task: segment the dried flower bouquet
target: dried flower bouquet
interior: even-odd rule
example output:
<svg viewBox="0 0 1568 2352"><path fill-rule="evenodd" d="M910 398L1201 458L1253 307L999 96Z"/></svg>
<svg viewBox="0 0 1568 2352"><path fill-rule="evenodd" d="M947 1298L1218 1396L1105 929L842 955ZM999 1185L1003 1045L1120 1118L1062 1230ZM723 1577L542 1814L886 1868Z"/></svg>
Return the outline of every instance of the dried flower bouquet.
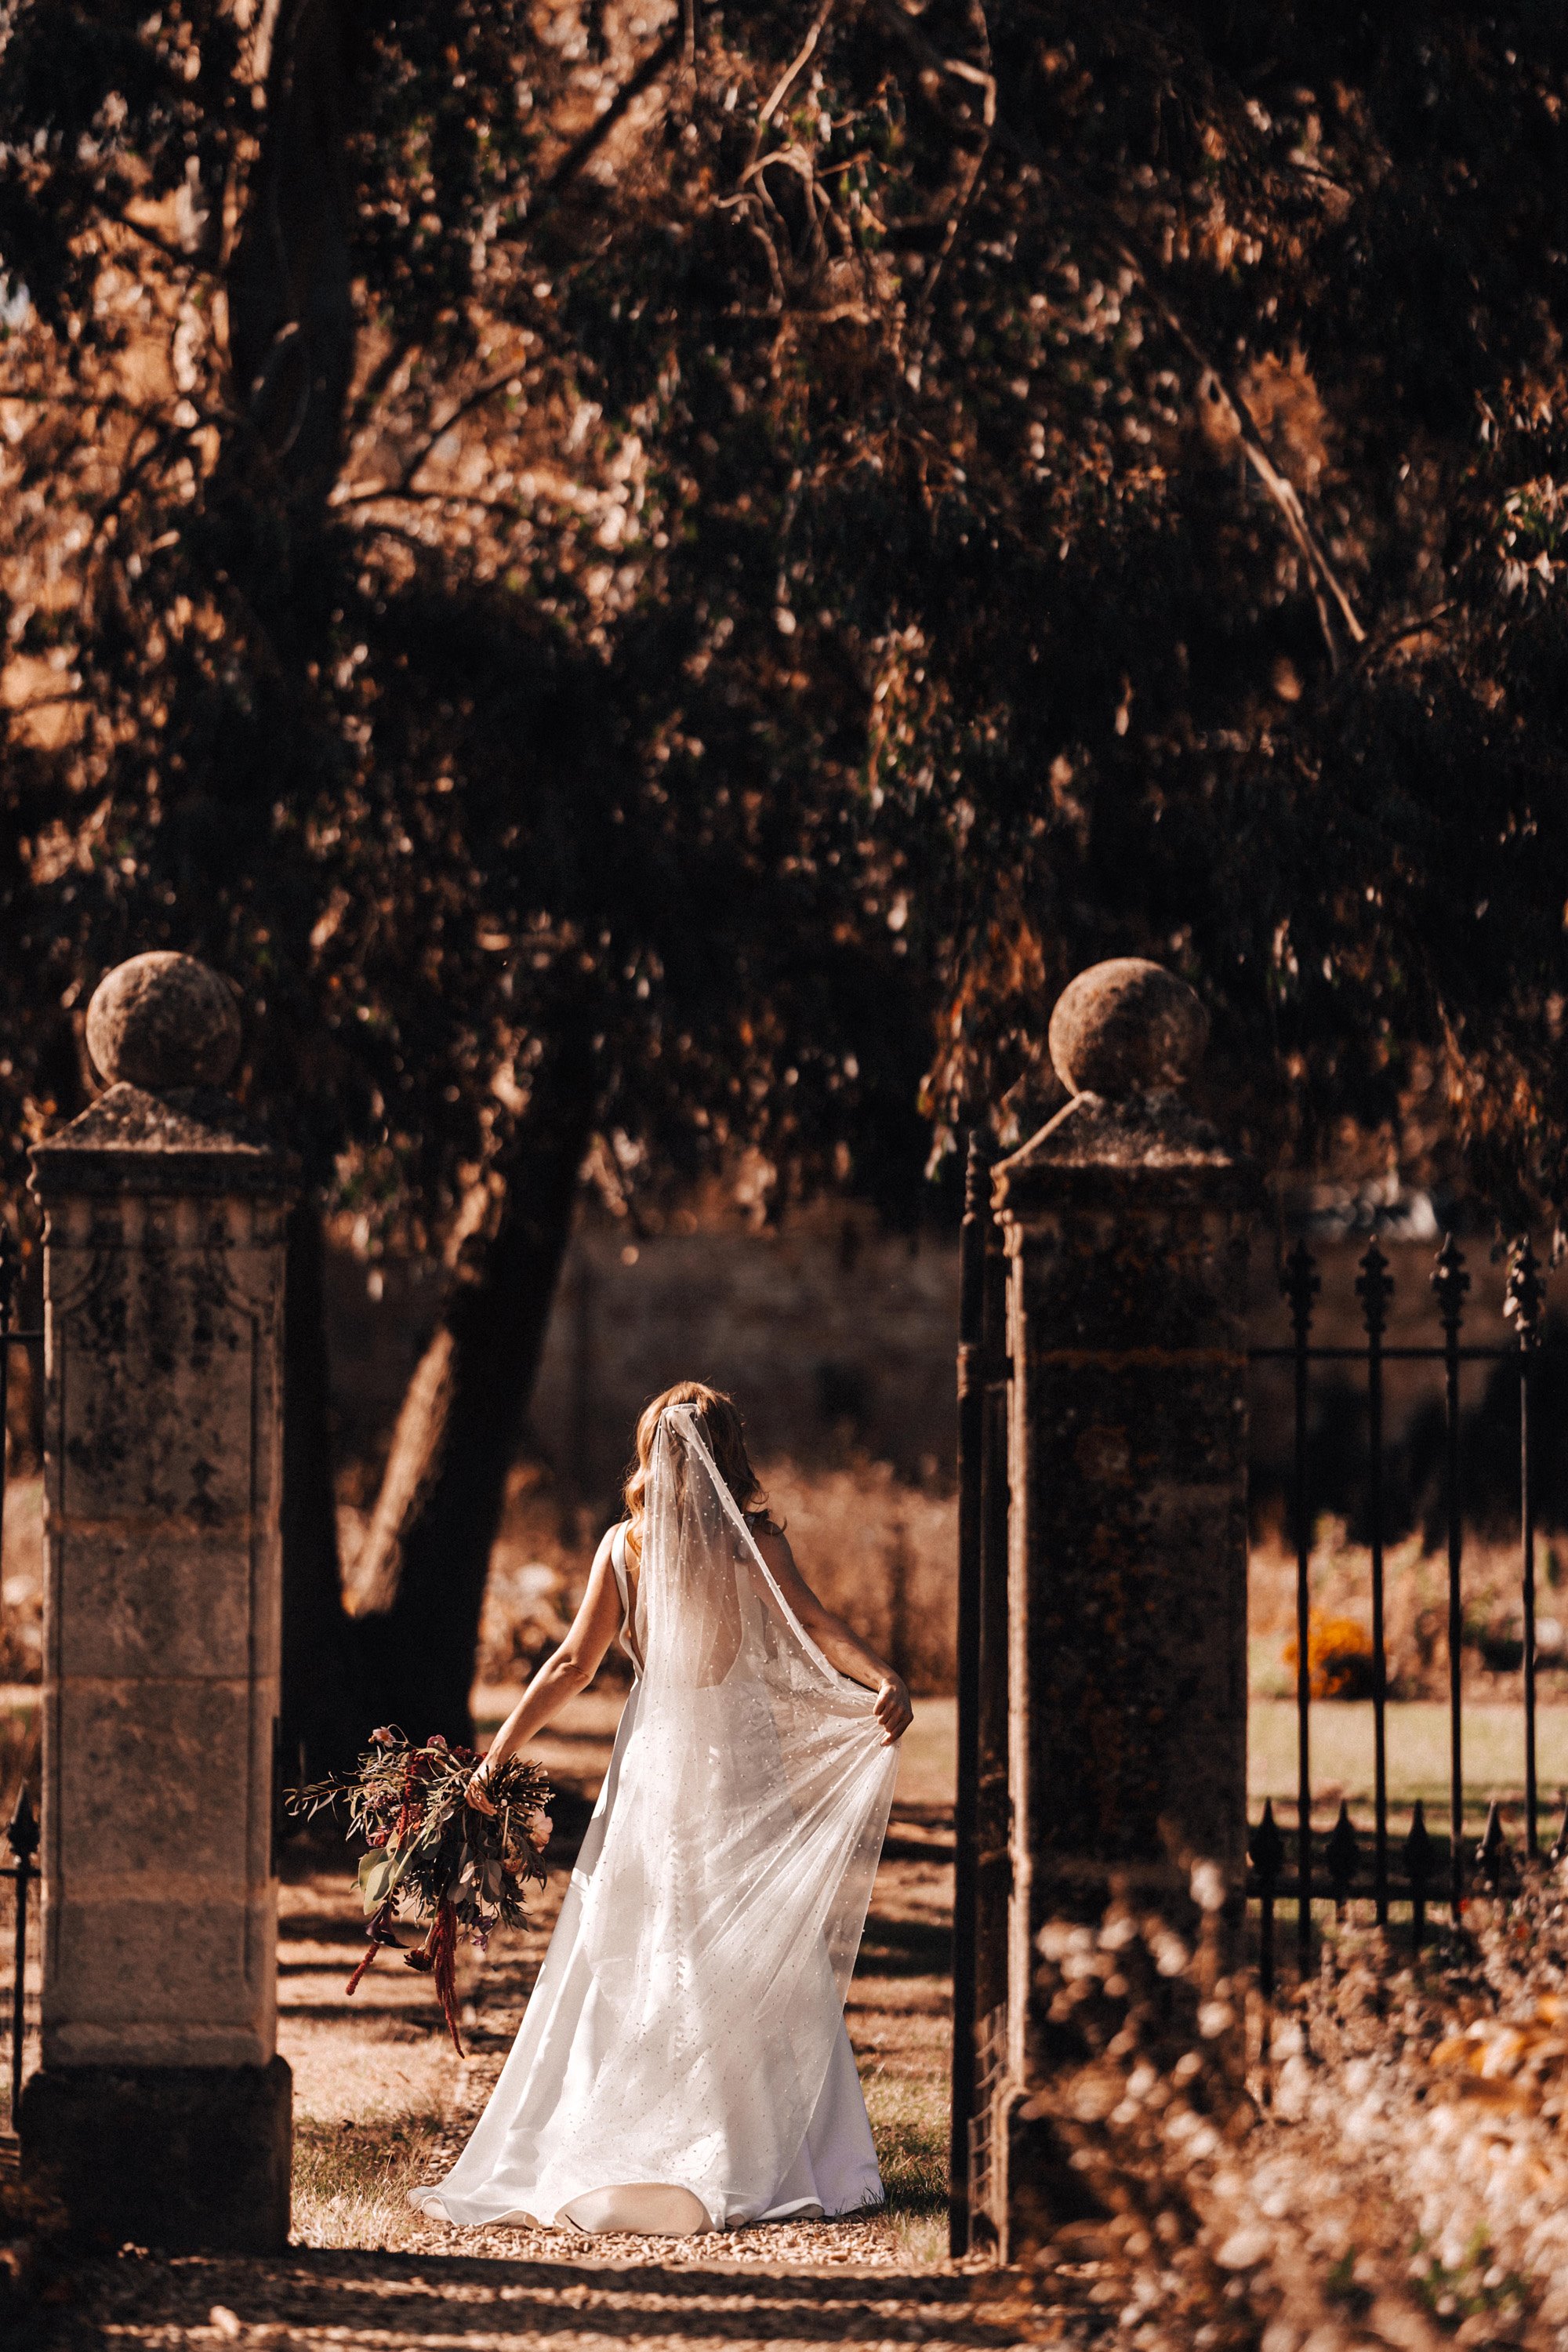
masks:
<svg viewBox="0 0 1568 2352"><path fill-rule="evenodd" d="M451 1748L439 1734L416 1746L393 1727L377 1729L355 1769L286 1793L289 1811L305 1820L343 1805L349 1840L363 1838L369 1849L358 1865L358 1885L369 1925L370 1944L347 1985L351 1995L382 1948L397 1944L396 1922L405 1910L427 1929L422 1945L405 1954L405 1965L430 1972L453 2042L462 2055L456 2001L455 1957L458 1941L471 1941L481 1952L496 1927L526 1927L526 1884L544 1882L542 1852L550 1834L550 1784L541 1766L523 1759L508 1759L488 1776L493 1815L468 1806L465 1796L477 1759L467 1748Z"/></svg>

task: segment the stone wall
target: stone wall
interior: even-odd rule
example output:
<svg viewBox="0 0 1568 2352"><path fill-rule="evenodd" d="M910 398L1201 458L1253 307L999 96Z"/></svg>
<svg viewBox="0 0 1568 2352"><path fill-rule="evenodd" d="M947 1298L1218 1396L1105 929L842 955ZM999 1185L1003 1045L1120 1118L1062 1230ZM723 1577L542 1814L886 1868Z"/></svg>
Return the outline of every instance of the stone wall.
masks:
<svg viewBox="0 0 1568 2352"><path fill-rule="evenodd" d="M628 1456L637 1417L650 1395L679 1378L700 1378L732 1391L742 1405L756 1457L839 1468L857 1454L890 1464L902 1479L930 1488L949 1486L953 1470L957 1237L887 1235L863 1210L829 1206L793 1216L780 1233L721 1225L630 1241L624 1226L584 1214L571 1247L546 1344L532 1416L536 1441L568 1496L596 1510L609 1504ZM369 1267L340 1247L328 1265L334 1384L343 1456L375 1464L440 1297L440 1270L407 1266Z"/></svg>

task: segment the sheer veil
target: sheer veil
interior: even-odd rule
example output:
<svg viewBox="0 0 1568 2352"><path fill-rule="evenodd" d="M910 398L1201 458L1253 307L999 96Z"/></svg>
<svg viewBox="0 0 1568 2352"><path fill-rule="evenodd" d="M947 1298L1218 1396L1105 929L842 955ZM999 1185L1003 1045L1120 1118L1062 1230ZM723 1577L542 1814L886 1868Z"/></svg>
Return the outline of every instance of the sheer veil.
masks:
<svg viewBox="0 0 1568 2352"><path fill-rule="evenodd" d="M826 1963L841 2009L860 1939L897 1774L897 1751L883 1746L871 1693L835 1670L788 1607L708 1449L695 1406L668 1408L655 1441L635 1629L645 1664L640 1730L654 1777L638 1790L650 1841L666 1803L669 1885L690 1906L680 1939L716 1982L743 1977L745 2010L765 2040L787 2032L796 1996ZM801 2053L807 2097L815 2099L820 2072L815 2054Z"/></svg>
<svg viewBox="0 0 1568 2352"><path fill-rule="evenodd" d="M698 1406L667 1407L656 1433L646 1498L632 1643L639 1670L605 1791L519 2041L487 2112L440 2198L452 2219L499 2219L522 2210L547 2221L583 2193L627 2182L668 2184L692 2191L719 2227L761 2216L801 2148L829 2070L891 1801L898 1751L882 1744L870 1692L834 1670L787 1604L706 1444Z"/></svg>

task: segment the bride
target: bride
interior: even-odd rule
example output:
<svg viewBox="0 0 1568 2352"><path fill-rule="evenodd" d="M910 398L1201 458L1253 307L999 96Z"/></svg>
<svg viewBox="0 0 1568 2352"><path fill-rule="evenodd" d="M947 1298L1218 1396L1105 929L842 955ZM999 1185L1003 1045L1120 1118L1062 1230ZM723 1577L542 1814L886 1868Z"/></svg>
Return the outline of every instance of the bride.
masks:
<svg viewBox="0 0 1568 2352"><path fill-rule="evenodd" d="M768 2220L841 2214L881 2202L883 2189L842 2012L890 1805L898 1741L912 1717L903 1681L811 1592L764 1508L733 1402L698 1382L682 1382L651 1402L640 1419L624 1520L601 1541L575 1622L499 1732L470 1788L469 1802L487 1810L486 1778L588 1685L617 1634L635 1670L605 1782L518 2038L484 2114L451 2173L411 2197L428 2214L467 2226L504 2221L680 2235Z"/></svg>

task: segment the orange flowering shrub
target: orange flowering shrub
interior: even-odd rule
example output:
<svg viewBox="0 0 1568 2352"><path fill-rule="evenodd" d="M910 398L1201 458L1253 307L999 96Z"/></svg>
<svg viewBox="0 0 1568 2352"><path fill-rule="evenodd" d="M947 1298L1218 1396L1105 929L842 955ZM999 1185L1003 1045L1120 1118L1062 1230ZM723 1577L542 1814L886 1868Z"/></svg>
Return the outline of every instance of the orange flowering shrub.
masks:
<svg viewBox="0 0 1568 2352"><path fill-rule="evenodd" d="M1315 1699L1356 1699L1373 1696L1373 1648L1371 1632L1354 1618L1319 1616L1315 1612L1309 1619L1308 1658L1310 1696ZM1297 1669L1299 1652L1294 1636L1286 1644L1283 1660L1291 1670Z"/></svg>

